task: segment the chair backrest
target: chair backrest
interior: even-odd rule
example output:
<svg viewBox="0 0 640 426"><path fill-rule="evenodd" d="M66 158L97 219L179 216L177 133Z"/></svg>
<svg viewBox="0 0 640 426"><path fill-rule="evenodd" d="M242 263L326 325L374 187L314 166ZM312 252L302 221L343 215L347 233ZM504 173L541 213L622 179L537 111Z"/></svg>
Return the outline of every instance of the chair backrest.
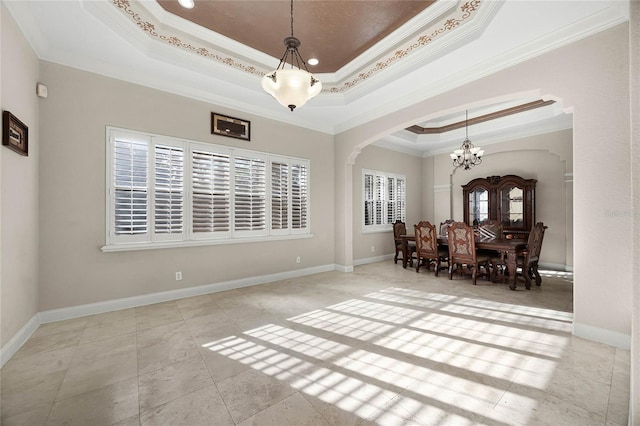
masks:
<svg viewBox="0 0 640 426"><path fill-rule="evenodd" d="M393 224L394 241L398 244L402 242L401 238L399 237L402 235L406 235L406 227L405 223L399 220L395 220L397 221Z"/></svg>
<svg viewBox="0 0 640 426"><path fill-rule="evenodd" d="M529 235L527 249L527 262L537 261L539 258L544 235L544 233L547 228L542 222L537 222L533 227Z"/></svg>
<svg viewBox="0 0 640 426"><path fill-rule="evenodd" d="M493 220L487 220L480 224L477 228L479 237L485 239L491 239L502 238L503 234L503 229L502 224L497 221Z"/></svg>
<svg viewBox="0 0 640 426"><path fill-rule="evenodd" d="M438 257L438 244L436 231L436 227L427 221L422 221L415 225L414 227L416 247L416 251L424 257L427 258L434 258Z"/></svg>
<svg viewBox="0 0 640 426"><path fill-rule="evenodd" d="M476 261L475 239L473 227L467 225L463 222L455 222L448 227L448 236L449 258L451 263L475 263Z"/></svg>
<svg viewBox="0 0 640 426"><path fill-rule="evenodd" d="M455 221L451 219L449 219L442 222L440 223L439 232L439 236L447 238L448 233L448 229L451 224L455 223Z"/></svg>

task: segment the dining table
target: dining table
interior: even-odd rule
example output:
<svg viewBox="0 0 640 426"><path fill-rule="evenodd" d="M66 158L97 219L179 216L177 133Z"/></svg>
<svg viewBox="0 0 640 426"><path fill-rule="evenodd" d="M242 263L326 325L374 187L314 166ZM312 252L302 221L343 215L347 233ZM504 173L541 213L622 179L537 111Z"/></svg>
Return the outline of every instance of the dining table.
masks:
<svg viewBox="0 0 640 426"><path fill-rule="evenodd" d="M491 250L495 251L503 257L508 272L507 281L511 290L516 290L516 282L517 260L518 254L525 252L527 249L527 241L519 239L497 238L476 238L475 243L476 250L480 249L485 250ZM407 267L409 253L408 246L408 241L415 241L415 235L406 234L400 236L403 242L403 268ZM438 236L438 243L443 246L447 246L448 242L447 237L443 236Z"/></svg>

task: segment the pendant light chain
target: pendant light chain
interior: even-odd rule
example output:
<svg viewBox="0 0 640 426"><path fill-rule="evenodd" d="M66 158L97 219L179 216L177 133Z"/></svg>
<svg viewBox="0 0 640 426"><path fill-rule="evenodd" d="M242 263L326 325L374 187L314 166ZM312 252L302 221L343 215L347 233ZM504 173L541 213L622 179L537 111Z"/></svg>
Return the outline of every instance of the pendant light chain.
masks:
<svg viewBox="0 0 640 426"><path fill-rule="evenodd" d="M293 22L293 0L291 0L290 10L290 14L291 32L291 37L294 37Z"/></svg>

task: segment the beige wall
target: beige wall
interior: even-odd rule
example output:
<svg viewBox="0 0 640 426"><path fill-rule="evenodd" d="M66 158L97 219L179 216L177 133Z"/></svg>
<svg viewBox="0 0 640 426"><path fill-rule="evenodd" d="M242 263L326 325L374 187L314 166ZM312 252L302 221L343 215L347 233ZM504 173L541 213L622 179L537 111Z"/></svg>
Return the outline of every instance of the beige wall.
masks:
<svg viewBox="0 0 640 426"><path fill-rule="evenodd" d="M0 347L4 347L7 342L22 329L38 311L38 163L39 159L38 100L35 93L35 89L38 78L38 60L2 3L0 7L1 21L1 102L2 110L9 110L29 128L29 157L22 156L4 147L0 147L1 215L0 230L1 234L0 299Z"/></svg>
<svg viewBox="0 0 640 426"><path fill-rule="evenodd" d="M354 166L353 193L354 212L353 217L353 257L355 261L395 253L392 231L369 233L362 233L363 207L362 170L366 169L397 174L406 175L406 188L407 194L406 217L407 231L413 233L412 225L422 220L422 181L421 158L374 146L367 146L357 158ZM375 251L370 251L373 246Z"/></svg>
<svg viewBox="0 0 640 426"><path fill-rule="evenodd" d="M572 226L572 200L566 194L572 183L565 182L565 175L572 172L572 130L565 130L481 146L485 151L482 164L469 170L453 169L449 155L445 154L434 156L434 183L440 205L431 213L438 224L448 218L463 221L463 197L462 186L475 178L483 178L494 175L515 174L527 179L536 179L536 221L543 221L548 228L545 234L541 261L549 266L560 268L573 265L572 252L573 239Z"/></svg>
<svg viewBox="0 0 640 426"><path fill-rule="evenodd" d="M41 165L41 262L40 311L183 288L325 265L334 265L333 141L332 136L138 86L46 62L41 62L41 75L49 90L49 97L41 103L42 160ZM106 253L99 250L105 243L105 126L113 126L207 142L311 159L311 223L314 238L267 242ZM251 142L210 134L210 115L212 111L251 120ZM175 271L182 271L183 281L175 281ZM301 264L294 262L297 256L301 256Z"/></svg>
<svg viewBox="0 0 640 426"><path fill-rule="evenodd" d="M631 207L631 175L630 156L629 79L629 26L625 23L442 94L438 95L344 132L336 136L336 180L344 185L336 185L336 208L343 216L337 219L336 255L344 255L335 261L349 265L348 242L352 234L352 207L346 194L352 186L349 170L354 156L367 145L408 125L435 117L442 111L463 110L467 107L484 105L497 100L515 99L525 94L555 99L574 113L573 140L574 181L573 185L574 221L574 331L581 336L623 346L628 345L631 333L632 283L640 278L633 275L633 243L628 230L632 228ZM594 267L602 264L602 253L607 253L609 259L615 259L616 268Z"/></svg>

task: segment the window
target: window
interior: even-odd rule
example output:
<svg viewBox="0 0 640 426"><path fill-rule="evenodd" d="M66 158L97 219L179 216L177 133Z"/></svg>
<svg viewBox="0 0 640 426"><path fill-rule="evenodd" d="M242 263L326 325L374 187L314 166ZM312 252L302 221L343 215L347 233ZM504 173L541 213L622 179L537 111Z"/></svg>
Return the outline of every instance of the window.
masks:
<svg viewBox="0 0 640 426"><path fill-rule="evenodd" d="M218 243L268 239L310 234L309 207L309 160L300 159L177 139L108 127L107 138L107 246L102 250L109 250Z"/></svg>
<svg viewBox="0 0 640 426"><path fill-rule="evenodd" d="M363 231L390 230L393 223L397 220L406 221L406 176L367 170L363 170Z"/></svg>

